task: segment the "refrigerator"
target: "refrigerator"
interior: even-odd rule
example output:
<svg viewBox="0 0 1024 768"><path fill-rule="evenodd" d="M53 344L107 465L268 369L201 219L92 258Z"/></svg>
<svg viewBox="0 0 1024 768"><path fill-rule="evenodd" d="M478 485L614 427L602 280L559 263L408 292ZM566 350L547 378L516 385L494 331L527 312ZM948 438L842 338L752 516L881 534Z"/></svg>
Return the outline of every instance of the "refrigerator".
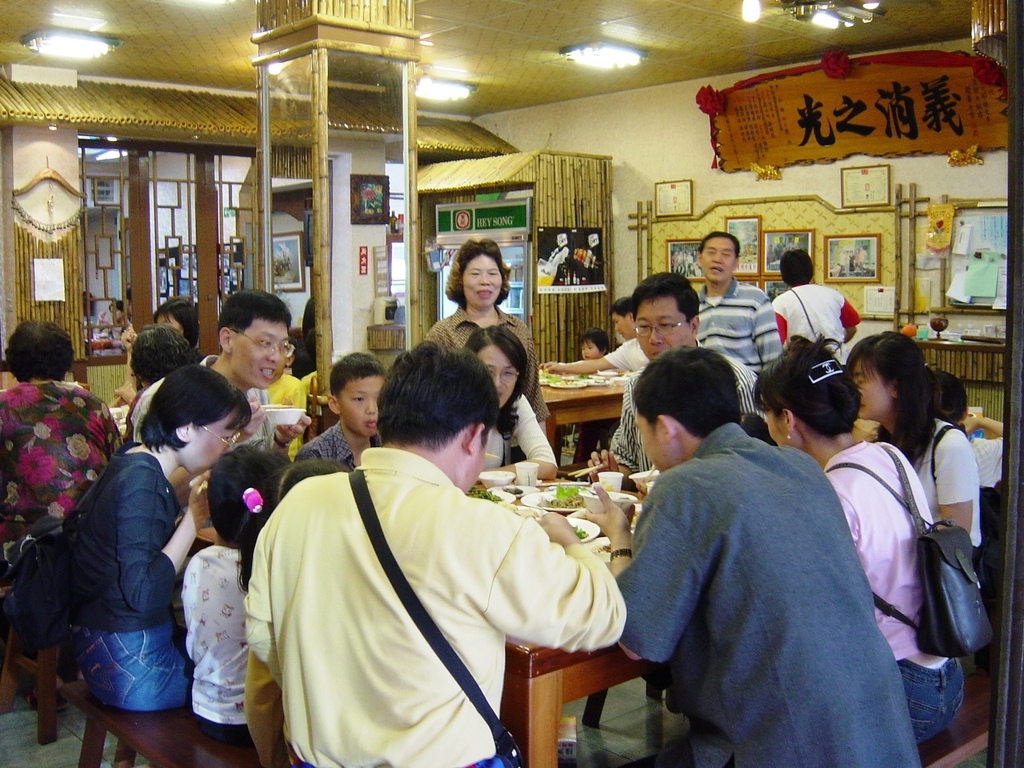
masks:
<svg viewBox="0 0 1024 768"><path fill-rule="evenodd" d="M503 312L513 315L529 325L532 311L531 303L532 287L529 267L531 263L531 221L530 198L506 201L490 201L473 203L441 204L436 207L436 245L431 256L432 265L439 274L438 319L451 316L459 306L447 298L445 292L450 266L459 247L468 239L492 239L499 246L503 260L511 270L509 278L510 288L509 296L498 306Z"/></svg>

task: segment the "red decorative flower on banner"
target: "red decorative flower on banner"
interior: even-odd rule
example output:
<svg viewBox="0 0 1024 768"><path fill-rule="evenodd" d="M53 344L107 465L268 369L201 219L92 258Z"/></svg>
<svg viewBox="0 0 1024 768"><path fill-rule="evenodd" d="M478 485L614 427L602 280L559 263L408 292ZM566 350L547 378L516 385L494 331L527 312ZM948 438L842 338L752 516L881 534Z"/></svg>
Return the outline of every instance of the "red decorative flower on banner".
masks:
<svg viewBox="0 0 1024 768"><path fill-rule="evenodd" d="M982 83L989 85L999 86L1005 95L1007 90L1007 86L1005 74L1003 68L996 61L984 56L978 56L973 58L971 63L974 77Z"/></svg>
<svg viewBox="0 0 1024 768"><path fill-rule="evenodd" d="M698 90L696 97L696 102L700 110L706 114L712 119L723 112L725 108L725 96L722 92L715 90L711 85L707 85Z"/></svg>
<svg viewBox="0 0 1024 768"><path fill-rule="evenodd" d="M824 73L827 77L834 79L844 79L849 75L851 68L851 64L849 56L847 52L840 50L831 50L825 52L821 59L821 66Z"/></svg>

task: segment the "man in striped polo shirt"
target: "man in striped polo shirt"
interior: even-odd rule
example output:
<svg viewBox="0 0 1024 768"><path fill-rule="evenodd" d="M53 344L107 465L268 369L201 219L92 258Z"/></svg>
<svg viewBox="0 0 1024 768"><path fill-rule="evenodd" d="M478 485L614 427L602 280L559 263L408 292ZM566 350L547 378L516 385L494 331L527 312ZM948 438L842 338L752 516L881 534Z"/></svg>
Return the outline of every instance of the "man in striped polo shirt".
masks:
<svg viewBox="0 0 1024 768"><path fill-rule="evenodd" d="M703 238L697 260L703 274L705 284L699 292L700 306L700 322L698 336L701 345L719 352L745 365L758 374L767 363L781 355L782 347L771 301L763 291L751 284L740 283L732 276L738 262L739 242L735 235L715 230Z"/></svg>

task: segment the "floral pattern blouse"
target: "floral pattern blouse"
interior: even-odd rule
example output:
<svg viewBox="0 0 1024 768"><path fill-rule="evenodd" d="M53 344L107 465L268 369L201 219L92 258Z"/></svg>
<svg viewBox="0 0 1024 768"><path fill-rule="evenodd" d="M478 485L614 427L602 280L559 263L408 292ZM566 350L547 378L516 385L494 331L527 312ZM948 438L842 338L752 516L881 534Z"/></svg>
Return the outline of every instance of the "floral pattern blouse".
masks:
<svg viewBox="0 0 1024 768"><path fill-rule="evenodd" d="M38 384L20 383L0 393L0 480L2 487L0 498L0 544L11 542L23 535L44 514L62 518L71 510L79 497L97 477L121 443L120 435L107 406L96 396L73 384L51 381Z"/></svg>

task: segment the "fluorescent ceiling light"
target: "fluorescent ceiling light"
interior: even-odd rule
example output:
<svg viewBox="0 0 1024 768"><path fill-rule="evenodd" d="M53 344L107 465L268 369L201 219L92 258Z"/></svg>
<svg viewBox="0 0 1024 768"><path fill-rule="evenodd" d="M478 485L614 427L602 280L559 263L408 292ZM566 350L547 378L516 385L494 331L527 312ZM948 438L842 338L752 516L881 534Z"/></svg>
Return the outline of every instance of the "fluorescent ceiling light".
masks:
<svg viewBox="0 0 1024 768"><path fill-rule="evenodd" d="M54 22L62 27L85 30L91 32L95 32L105 26L106 22L102 19L58 12L54 12L50 14Z"/></svg>
<svg viewBox="0 0 1024 768"><path fill-rule="evenodd" d="M67 30L38 30L22 37L20 43L39 54L63 58L86 59L102 56L121 44L120 40L84 32Z"/></svg>
<svg viewBox="0 0 1024 768"><path fill-rule="evenodd" d="M816 11L811 20L813 24L829 29L838 29L840 22L838 18L825 11Z"/></svg>
<svg viewBox="0 0 1024 768"><path fill-rule="evenodd" d="M434 80L429 77L423 77L417 82L416 96L425 99L446 101L466 98L475 90L475 86L469 84L447 81Z"/></svg>
<svg viewBox="0 0 1024 768"><path fill-rule="evenodd" d="M286 62L281 62L272 62L267 65L267 71L270 75L275 76L281 74L284 70L286 66Z"/></svg>
<svg viewBox="0 0 1024 768"><path fill-rule="evenodd" d="M878 9L880 5L880 3L876 1L870 2L864 2L862 7L866 10L872 11Z"/></svg>
<svg viewBox="0 0 1024 768"><path fill-rule="evenodd" d="M761 15L761 7L760 0L743 0L741 13L743 21L750 22L754 22L758 21Z"/></svg>
<svg viewBox="0 0 1024 768"><path fill-rule="evenodd" d="M102 162L121 158L127 154L126 152L120 150L112 149L101 152L92 158L95 161Z"/></svg>
<svg viewBox="0 0 1024 768"><path fill-rule="evenodd" d="M647 57L647 52L622 46L603 43L594 43L571 46L561 49L559 54L571 60L586 65L606 69L618 68L637 65L642 59Z"/></svg>

